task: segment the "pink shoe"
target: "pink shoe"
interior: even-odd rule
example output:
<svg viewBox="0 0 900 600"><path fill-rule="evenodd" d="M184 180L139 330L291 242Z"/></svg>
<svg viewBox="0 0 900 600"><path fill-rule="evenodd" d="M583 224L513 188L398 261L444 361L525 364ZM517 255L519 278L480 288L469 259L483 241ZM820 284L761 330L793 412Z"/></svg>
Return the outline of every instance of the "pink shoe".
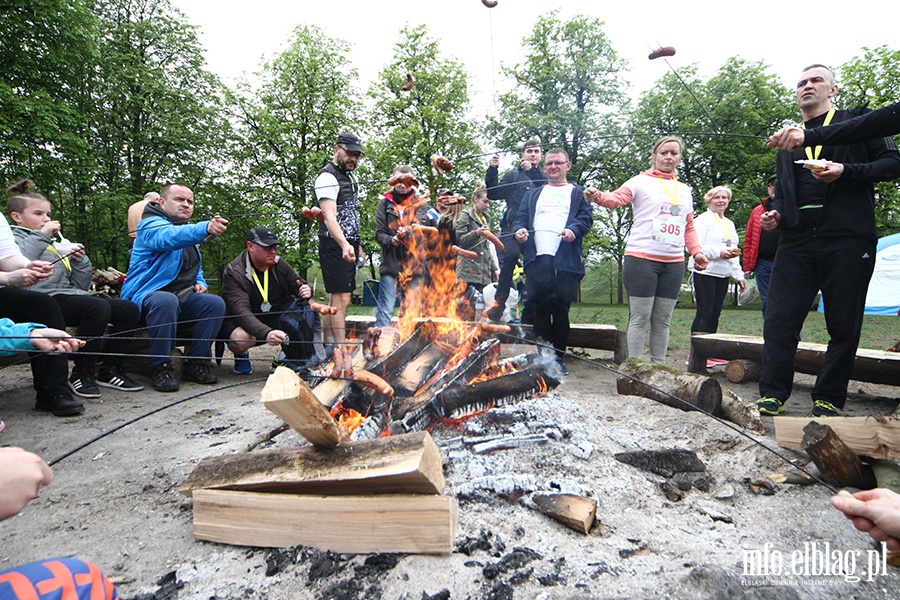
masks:
<svg viewBox="0 0 900 600"><path fill-rule="evenodd" d="M707 359L706 364L706 368L708 369L713 368L718 365L717 364L713 359Z"/></svg>
<svg viewBox="0 0 900 600"><path fill-rule="evenodd" d="M717 358L711 358L708 360L715 364L713 365L719 366L726 365L729 361L725 359Z"/></svg>

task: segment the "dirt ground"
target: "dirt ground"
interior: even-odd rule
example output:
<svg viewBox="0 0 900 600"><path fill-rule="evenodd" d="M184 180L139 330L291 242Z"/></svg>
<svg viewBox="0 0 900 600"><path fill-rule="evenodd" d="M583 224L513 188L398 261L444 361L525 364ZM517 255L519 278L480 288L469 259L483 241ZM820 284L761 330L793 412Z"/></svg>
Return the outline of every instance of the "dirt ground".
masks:
<svg viewBox="0 0 900 600"><path fill-rule="evenodd" d="M176 395L153 392L146 377L137 376L149 389L132 394L103 390L102 400L87 401L85 414L69 419L34 412L29 370L22 366L0 370L2 446L21 446L51 461L106 431L159 408L163 409L71 454L53 467L57 478L20 515L0 524L0 569L48 557L77 556L96 563L114 580L123 598L339 598L344 599L503 598L895 598L900 585L900 568L881 573L870 540L827 504L831 494L824 486L776 486L773 495L755 495L745 481L788 469L786 463L747 438L698 412L683 412L643 398L616 395L614 374L598 365L609 363L610 353L593 352L597 364L569 359L570 376L551 394L502 407L468 422L464 430L435 429L432 433L444 456L447 493L459 499L459 520L454 553L444 556L386 555L338 555L305 548L275 550L226 546L192 539L192 503L176 490L201 458L240 452L258 436L281 424L258 403L271 354L266 347L252 351L256 372L251 377L233 375L229 358L217 370L221 385L245 383L165 406L211 388L185 383ZM679 502L668 500L662 489L663 477L615 461L614 453L672 448L694 450L707 467L708 491L690 489ZM531 492L576 492L598 499L598 523L588 536L571 531L528 506ZM854 382L847 415L884 414L897 408L899 389ZM461 443L460 436L548 432L547 443L477 455ZM799 376L787 415L808 415L810 377ZM732 385L717 368L712 375L747 401L756 398L755 384ZM769 435L751 436L793 461L799 454L776 448L768 417ZM275 438L277 448L304 443L291 431ZM767 576L750 558L764 557L771 569ZM508 347L505 355L530 350L525 347Z"/></svg>

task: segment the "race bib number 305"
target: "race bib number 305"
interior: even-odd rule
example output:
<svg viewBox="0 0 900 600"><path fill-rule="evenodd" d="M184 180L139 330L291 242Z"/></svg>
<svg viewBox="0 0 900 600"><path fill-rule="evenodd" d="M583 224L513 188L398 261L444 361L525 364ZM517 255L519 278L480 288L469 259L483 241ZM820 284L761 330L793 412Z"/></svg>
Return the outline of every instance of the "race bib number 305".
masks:
<svg viewBox="0 0 900 600"><path fill-rule="evenodd" d="M670 245L680 247L684 245L684 234L686 223L684 218L667 214L659 214L654 218L652 236L653 240Z"/></svg>

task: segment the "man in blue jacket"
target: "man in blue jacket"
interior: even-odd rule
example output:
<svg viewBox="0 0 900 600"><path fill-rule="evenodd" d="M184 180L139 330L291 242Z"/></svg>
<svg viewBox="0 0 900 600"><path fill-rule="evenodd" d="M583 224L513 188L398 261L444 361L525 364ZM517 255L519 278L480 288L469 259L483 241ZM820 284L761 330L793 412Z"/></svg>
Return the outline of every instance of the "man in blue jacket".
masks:
<svg viewBox="0 0 900 600"><path fill-rule="evenodd" d="M593 221L591 208L584 198L584 187L566 181L566 175L571 167L568 155L563 149L556 148L546 153L544 167L548 184L532 189L524 196L513 224L516 239L522 245L526 278L526 292L534 308L534 337L552 344L564 375L567 371L563 359L569 333L569 306L578 296L578 286L585 273L582 255L582 240L592 227Z"/></svg>
<svg viewBox="0 0 900 600"><path fill-rule="evenodd" d="M176 330L179 323L192 323L194 327L182 380L205 384L217 383L217 377L210 372L211 344L220 328L225 311L225 304L221 297L210 295L203 275L199 245L209 237L221 235L227 228L228 222L220 217L192 224L188 223L194 211L194 195L190 189L181 184L167 184L161 191L157 203L148 203L138 227L127 276L120 297L136 303L141 309L150 340L153 388L162 392L173 392L180 389L171 365L170 355L176 344Z"/></svg>

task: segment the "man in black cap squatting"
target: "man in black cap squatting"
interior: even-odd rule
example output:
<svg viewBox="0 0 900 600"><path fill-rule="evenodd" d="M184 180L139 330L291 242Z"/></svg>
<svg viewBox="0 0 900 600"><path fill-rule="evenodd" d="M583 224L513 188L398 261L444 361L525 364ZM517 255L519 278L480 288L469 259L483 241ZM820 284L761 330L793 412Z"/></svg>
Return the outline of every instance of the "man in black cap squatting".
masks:
<svg viewBox="0 0 900 600"><path fill-rule="evenodd" d="M324 220L320 221L318 250L325 288L329 296L329 304L337 308L337 314L325 316L323 320L323 337L326 345L344 342L345 336L345 317L355 285L355 270L364 264L365 258L361 245L359 206L359 182L351 172L357 167L363 150L359 139L354 133L341 133L334 148L333 160L322 168L314 183L315 196L324 215Z"/></svg>
<svg viewBox="0 0 900 600"><path fill-rule="evenodd" d="M249 360L248 350L256 345L267 343L273 345L285 344L289 339L288 333L283 329L284 313L290 309L294 298L309 299L312 295L311 286L299 277L289 264L277 255L278 240L272 231L264 226L256 226L249 231L245 250L227 266L223 274L220 293L226 303L226 316L219 334L219 338L227 338L229 348L235 355L234 372L242 374L252 373L252 366ZM305 340L293 339L289 341L312 343L312 336ZM310 346L308 354L313 354Z"/></svg>

